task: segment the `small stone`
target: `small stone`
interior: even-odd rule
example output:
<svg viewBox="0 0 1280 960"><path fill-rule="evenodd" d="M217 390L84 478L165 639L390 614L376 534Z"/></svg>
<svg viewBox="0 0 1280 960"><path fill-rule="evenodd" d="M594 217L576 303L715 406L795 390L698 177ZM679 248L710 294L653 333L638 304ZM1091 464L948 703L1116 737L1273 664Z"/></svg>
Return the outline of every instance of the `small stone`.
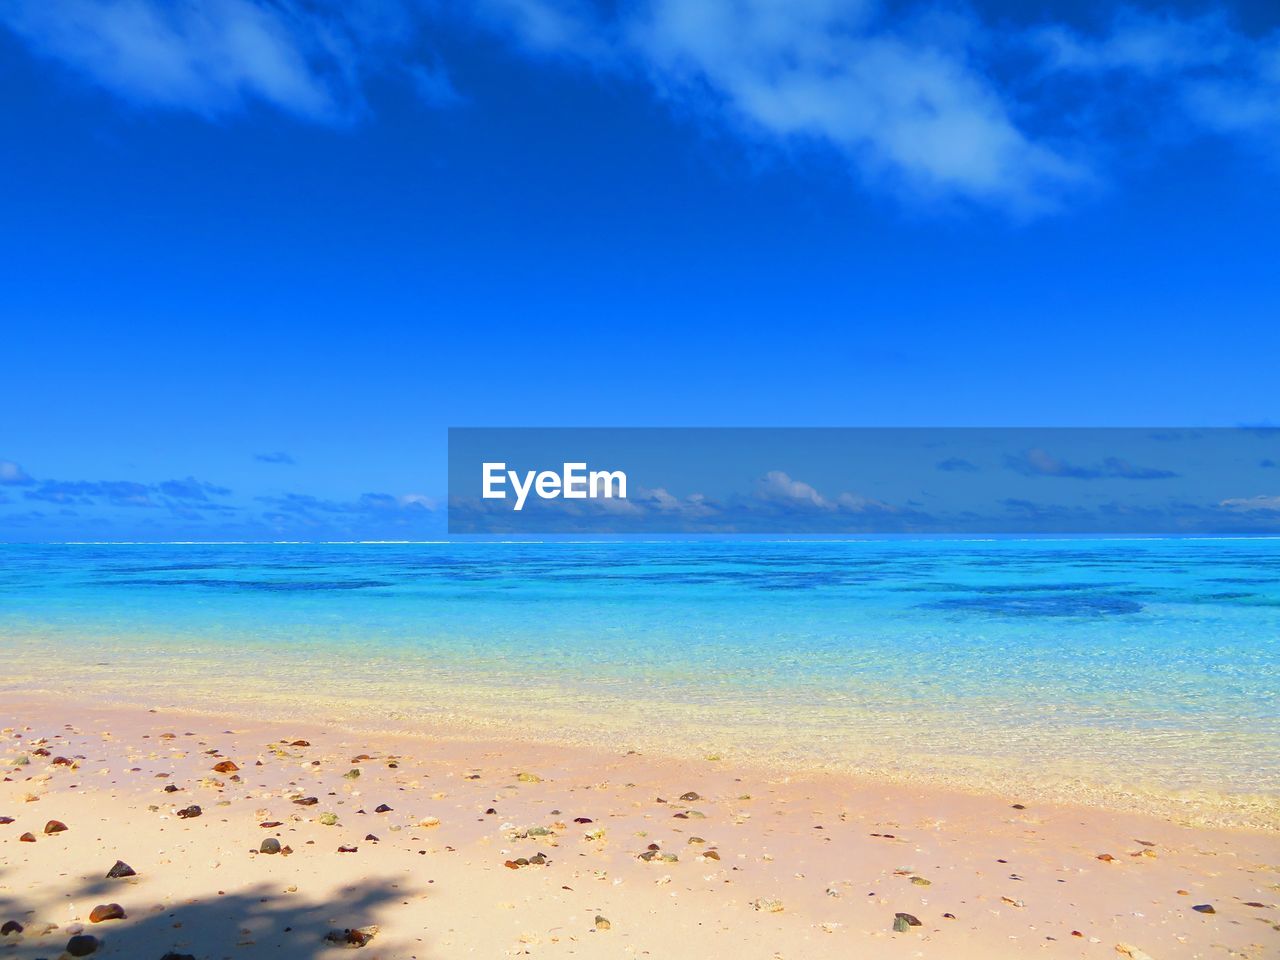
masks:
<svg viewBox="0 0 1280 960"><path fill-rule="evenodd" d="M375 835L370 833L366 835L364 839L367 841L378 842L379 838Z"/></svg>
<svg viewBox="0 0 1280 960"><path fill-rule="evenodd" d="M240 769L237 764L229 760L218 762L212 769L216 772L221 773L232 773L236 772Z"/></svg>
<svg viewBox="0 0 1280 960"><path fill-rule="evenodd" d="M36 842L36 837L32 833L28 832L24 832L19 838L19 842L25 842L32 843Z"/></svg>
<svg viewBox="0 0 1280 960"><path fill-rule="evenodd" d="M1199 905L1195 905L1191 908L1197 912L1205 914L1215 914L1216 912L1215 908L1210 904L1201 904Z"/></svg>
<svg viewBox="0 0 1280 960"><path fill-rule="evenodd" d="M113 879L117 879L136 876L136 871L127 864L120 860L117 860L107 873L106 878Z"/></svg>
<svg viewBox="0 0 1280 960"><path fill-rule="evenodd" d="M353 768L343 775L344 778L351 780L357 779L361 776L361 772L359 769Z"/></svg>
<svg viewBox="0 0 1280 960"><path fill-rule="evenodd" d="M24 928L22 924L13 920L5 922L0 928L0 936L7 936L13 934L21 934Z"/></svg>
<svg viewBox="0 0 1280 960"><path fill-rule="evenodd" d="M384 813L390 812L394 809L386 804L380 804L376 807L374 812L379 814Z"/></svg>
<svg viewBox="0 0 1280 960"><path fill-rule="evenodd" d="M611 923L608 919L601 915L597 915L594 921L594 925L596 930L606 931L611 929Z"/></svg>
<svg viewBox="0 0 1280 960"><path fill-rule="evenodd" d="M422 819L417 826L428 829L438 827L441 822L439 818L432 816Z"/></svg>
<svg viewBox="0 0 1280 960"><path fill-rule="evenodd" d="M358 928L349 928L338 930L332 930L323 938L328 942L354 948L366 946L374 937L377 933L379 928L375 925Z"/></svg>
<svg viewBox="0 0 1280 960"><path fill-rule="evenodd" d="M101 944L98 938L93 935L81 935L71 936L65 947L66 953L73 957L81 957L90 955L97 951Z"/></svg>
<svg viewBox="0 0 1280 960"><path fill-rule="evenodd" d="M274 829L282 825L282 823L278 821L265 821L259 824L260 827L266 829Z"/></svg>
<svg viewBox="0 0 1280 960"><path fill-rule="evenodd" d="M335 813L329 812L320 814L318 820L322 825L331 826L338 824L338 817Z"/></svg>
<svg viewBox="0 0 1280 960"><path fill-rule="evenodd" d="M1105 862L1113 862L1115 859L1115 857L1109 854L1104 853L1104 854L1097 855L1096 859Z"/></svg>
<svg viewBox="0 0 1280 960"><path fill-rule="evenodd" d="M176 785L172 784L168 784L163 787L163 792L170 793L178 792L181 789Z"/></svg>
<svg viewBox="0 0 1280 960"><path fill-rule="evenodd" d="M921 921L913 915L899 911L895 916L893 927L895 932L905 932L911 927L916 927L921 926Z"/></svg>
<svg viewBox="0 0 1280 960"><path fill-rule="evenodd" d="M1019 803L1011 804L1011 808L1015 810L1025 810L1026 808L1024 804Z"/></svg>
<svg viewBox="0 0 1280 960"><path fill-rule="evenodd" d="M125 919L126 915L124 910L120 904L116 903L97 905L91 912L89 918L91 923L98 923L112 920Z"/></svg>
<svg viewBox="0 0 1280 960"><path fill-rule="evenodd" d="M520 782L531 783L542 783L542 778L536 774L525 772L519 772L516 779Z"/></svg>
<svg viewBox="0 0 1280 960"><path fill-rule="evenodd" d="M68 828L66 824L57 820L49 820L46 824L43 831L46 835L54 834L66 831Z"/></svg>
<svg viewBox="0 0 1280 960"><path fill-rule="evenodd" d="M912 884L920 886L930 886L932 882L925 878L918 876L912 876L910 880Z"/></svg>
<svg viewBox="0 0 1280 960"><path fill-rule="evenodd" d="M780 899L772 898L760 898L751 902L751 906L758 911L772 913L779 913L784 911L784 904Z"/></svg>
<svg viewBox="0 0 1280 960"><path fill-rule="evenodd" d="M289 746L298 747L308 747L311 745L310 742L304 739L299 739L291 742Z"/></svg>
<svg viewBox="0 0 1280 960"><path fill-rule="evenodd" d="M696 801L701 799L700 794L690 791L680 795L680 801L691 802Z"/></svg>
<svg viewBox="0 0 1280 960"><path fill-rule="evenodd" d="M279 840L273 837L268 837L263 840L258 851L263 854L273 855L280 853L282 848Z"/></svg>
<svg viewBox="0 0 1280 960"><path fill-rule="evenodd" d="M199 805L191 805L177 811L176 816L181 819L195 818L202 815L202 811Z"/></svg>
<svg viewBox="0 0 1280 960"><path fill-rule="evenodd" d="M293 800L293 803L304 806L310 806L315 805L319 802L317 797L303 797Z"/></svg>
<svg viewBox="0 0 1280 960"><path fill-rule="evenodd" d="M339 845L337 852L342 853L354 853L358 852L358 847L351 845Z"/></svg>

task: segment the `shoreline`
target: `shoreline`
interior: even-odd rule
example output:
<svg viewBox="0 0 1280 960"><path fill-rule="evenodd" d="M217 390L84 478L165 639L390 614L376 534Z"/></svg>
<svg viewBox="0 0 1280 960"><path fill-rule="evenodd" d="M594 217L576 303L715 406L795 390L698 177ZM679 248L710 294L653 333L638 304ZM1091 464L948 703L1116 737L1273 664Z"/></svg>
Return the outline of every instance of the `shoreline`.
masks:
<svg viewBox="0 0 1280 960"><path fill-rule="evenodd" d="M1013 756L907 754L869 747L856 756L819 752L816 746L833 742L821 714L802 723L789 716L785 725L789 736L808 748L780 750L777 739L767 742L744 738L742 721L717 727L711 711L684 725L670 722L678 707L669 702L634 701L621 717L611 704L561 701L523 703L520 716L506 688L489 702L472 702L461 696L448 708L419 707L416 715L399 714L388 703L324 697L319 694L291 699L251 685L262 681L230 670L216 681L197 685L187 677L173 679L187 705L174 705L178 690L138 683L134 695L122 695L118 681L81 677L75 687L52 687L46 679L24 686L20 664L12 695L38 698L94 697L105 706L140 710L162 705L164 710L212 718L230 714L259 723L278 723L293 715L313 716L333 728L375 738L420 737L438 742L508 746L550 744L572 749L636 750L676 761L699 762L710 756L765 778L831 772L862 782L922 787L977 796L1020 796L1040 802L1081 806L1119 813L1153 813L1189 826L1280 832L1280 794L1170 787L1145 781L1121 762L1083 764L1060 757L1036 757L1034 766ZM447 689L420 691L423 702L443 702ZM893 725L901 730L911 719L896 717Z"/></svg>
<svg viewBox="0 0 1280 960"><path fill-rule="evenodd" d="M76 927L103 941L100 956L159 957L170 949L200 957L345 956L347 949L322 942L328 929L380 926L361 956L393 958L479 955L818 958L843 956L1025 957L1032 949L1063 957L1112 957L1122 945L1154 958L1207 956L1219 944L1241 957L1262 958L1280 942L1280 837L1274 831L1186 827L1166 818L819 773L774 773L728 761L700 761L544 743L362 733L307 719L289 722L17 694L0 706L6 780L0 787L1 830L0 919L23 923L21 940L0 940L21 960L56 954ZM88 912L111 901L121 903L127 919L92 924ZM102 879L116 858L138 871L135 879ZM254 852L268 836L293 850L289 857ZM922 925L894 931L896 913L911 914ZM50 818L67 823L66 832L43 834ZM203 807L198 819L175 815L193 803ZM318 798L310 807L292 803L301 794ZM213 771L226 759L239 769Z"/></svg>

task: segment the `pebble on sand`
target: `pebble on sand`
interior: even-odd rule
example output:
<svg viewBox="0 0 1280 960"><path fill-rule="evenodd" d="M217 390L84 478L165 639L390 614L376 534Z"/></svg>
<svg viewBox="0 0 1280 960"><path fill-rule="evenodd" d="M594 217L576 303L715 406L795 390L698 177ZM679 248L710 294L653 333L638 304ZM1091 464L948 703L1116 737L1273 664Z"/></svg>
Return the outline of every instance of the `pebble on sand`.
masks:
<svg viewBox="0 0 1280 960"><path fill-rule="evenodd" d="M114 879L124 878L136 876L136 871L126 863L118 859L107 873L105 878Z"/></svg>
<svg viewBox="0 0 1280 960"><path fill-rule="evenodd" d="M188 807L178 810L176 814L178 818L185 819L198 817L202 815L202 811L199 805L190 805Z"/></svg>
<svg viewBox="0 0 1280 960"><path fill-rule="evenodd" d="M0 936L7 936L11 934L21 934L24 928L22 924L17 921L9 920L4 923L0 928Z"/></svg>
<svg viewBox="0 0 1280 960"><path fill-rule="evenodd" d="M1215 914L1216 912L1215 908L1210 904L1201 904L1199 905L1195 905L1191 908L1197 912L1205 914Z"/></svg>
<svg viewBox="0 0 1280 960"><path fill-rule="evenodd" d="M233 773L239 771L238 765L232 761L228 760L224 760L214 765L213 771L220 773Z"/></svg>
<svg viewBox="0 0 1280 960"><path fill-rule="evenodd" d="M272 855L277 854L281 852L281 845L279 840L275 838L267 838L262 841L259 850L260 853Z"/></svg>
<svg viewBox="0 0 1280 960"><path fill-rule="evenodd" d="M356 948L365 946L372 940L377 933L379 928L374 925L364 927L339 929L331 930L324 938L327 942L344 946Z"/></svg>
<svg viewBox="0 0 1280 960"><path fill-rule="evenodd" d="M66 831L68 828L66 824L57 820L49 820L46 824L43 831L46 835L54 834Z"/></svg>
<svg viewBox="0 0 1280 960"><path fill-rule="evenodd" d="M117 903L100 904L92 909L89 918L91 923L98 923L113 920L126 919L126 914L122 906Z"/></svg>
<svg viewBox="0 0 1280 960"><path fill-rule="evenodd" d="M906 932L912 927L916 927L921 926L921 921L913 915L899 911L895 916L892 929L896 932Z"/></svg>
<svg viewBox="0 0 1280 960"><path fill-rule="evenodd" d="M97 951L102 942L95 936L82 934L70 937L65 949L66 953L73 957L81 957L90 955Z"/></svg>

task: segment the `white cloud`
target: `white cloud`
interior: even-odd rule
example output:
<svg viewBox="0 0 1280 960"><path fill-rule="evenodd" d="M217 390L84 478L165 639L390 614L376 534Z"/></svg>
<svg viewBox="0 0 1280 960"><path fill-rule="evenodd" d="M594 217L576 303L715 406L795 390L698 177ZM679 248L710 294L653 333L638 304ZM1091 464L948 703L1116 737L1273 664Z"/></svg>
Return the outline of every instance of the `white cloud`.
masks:
<svg viewBox="0 0 1280 960"><path fill-rule="evenodd" d="M1280 495L1268 496L1264 494L1247 498L1229 498L1220 502L1220 506L1229 509L1246 512L1259 511L1275 511L1280 512Z"/></svg>
<svg viewBox="0 0 1280 960"><path fill-rule="evenodd" d="M1098 83L1098 93L1113 92L1117 83L1129 86L1114 105L1124 109L1142 108L1152 115L1178 125L1183 131L1272 136L1280 134L1280 32L1255 37L1240 31L1221 12L1192 17L1121 9L1106 32L1092 36L1060 26L1043 27L1029 34L1032 45L1043 51L1045 75L1059 74L1077 81L1090 78Z"/></svg>
<svg viewBox="0 0 1280 960"><path fill-rule="evenodd" d="M7 485L28 485L34 482L32 478L26 474L20 465L12 461L0 460L0 484Z"/></svg>
<svg viewBox="0 0 1280 960"><path fill-rule="evenodd" d="M863 0L713 0L695 5L679 0L653 0L635 20L629 35L646 61L652 80L671 97L703 109L717 107L750 135L781 140L801 140L835 149L863 176L889 176L930 194L955 193L1017 206L1039 206L1060 186L1084 179L1084 170L1050 147L1035 142L1018 128L1002 95L973 64L967 29L941 30L939 36L894 31L877 19L875 6Z"/></svg>
<svg viewBox="0 0 1280 960"><path fill-rule="evenodd" d="M10 26L44 54L67 63L107 89L139 104L192 109L212 116L240 106L245 100L258 99L305 116L320 118L334 115L352 91L342 89L350 75L349 52L321 17L294 15L290 6L267 6L247 0L157 3L152 0L58 0L17 0L5 17Z"/></svg>
<svg viewBox="0 0 1280 960"><path fill-rule="evenodd" d="M1249 36L1222 14L1191 16L1121 9L1106 29L1090 32L1051 21L1027 28L997 27L963 6L892 7L878 0L626 0L614 5L585 0L477 0L468 4L418 0L8 0L0 19L40 55L56 60L135 105L190 110L215 118L259 102L316 122L344 123L365 113L364 82L375 72L401 76L432 107L460 101L445 66L421 48L426 34L462 21L484 26L528 56L555 59L645 84L680 113L798 157L816 149L840 160L858 181L919 199L960 198L1019 213L1047 209L1099 179L1102 158L1118 154L1108 137L1123 137L1125 146L1159 142L1172 129L1180 139L1207 133L1271 145L1280 134L1280 32Z"/></svg>
<svg viewBox="0 0 1280 960"><path fill-rule="evenodd" d="M756 495L763 500L805 504L822 509L834 509L834 504L826 499L811 485L802 481L794 480L785 472L776 470L767 472L757 485Z"/></svg>

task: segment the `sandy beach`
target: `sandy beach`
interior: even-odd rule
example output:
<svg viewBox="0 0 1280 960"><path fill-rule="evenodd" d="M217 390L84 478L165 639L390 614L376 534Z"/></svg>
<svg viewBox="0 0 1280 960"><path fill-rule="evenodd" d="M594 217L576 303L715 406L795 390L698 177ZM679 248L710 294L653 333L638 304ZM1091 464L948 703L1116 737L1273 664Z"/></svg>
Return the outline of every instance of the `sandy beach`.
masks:
<svg viewBox="0 0 1280 960"><path fill-rule="evenodd" d="M361 956L384 958L539 956L692 958L965 957L1268 957L1280 951L1280 833L1191 827L1163 818L815 774L787 776L738 768L714 757L695 761L531 743L374 736L311 723L246 723L233 716L86 704L31 693L7 697L2 711L4 780L0 787L0 956L35 959L90 948L93 956L223 958Z"/></svg>

